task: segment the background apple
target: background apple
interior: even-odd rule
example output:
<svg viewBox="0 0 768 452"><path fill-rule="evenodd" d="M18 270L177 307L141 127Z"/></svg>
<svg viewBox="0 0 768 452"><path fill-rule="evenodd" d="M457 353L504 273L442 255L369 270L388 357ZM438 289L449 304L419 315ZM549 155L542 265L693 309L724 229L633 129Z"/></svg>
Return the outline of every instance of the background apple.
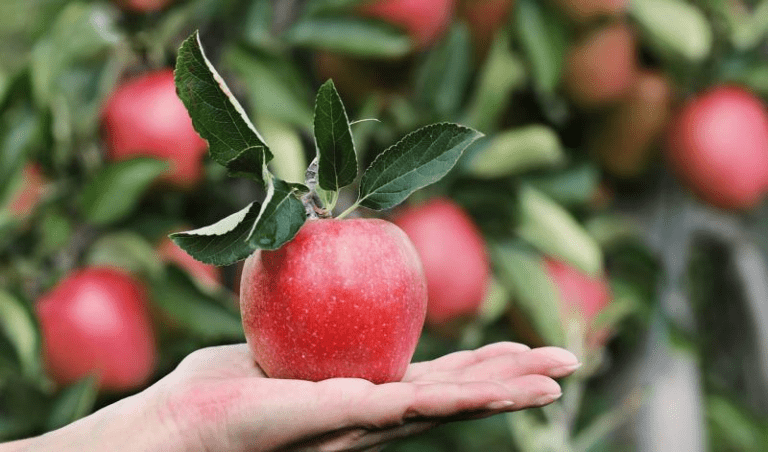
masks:
<svg viewBox="0 0 768 452"><path fill-rule="evenodd" d="M409 236L420 256L427 281L429 298L426 321L430 324L437 325L475 314L484 298L490 278L490 265L483 238L479 230L467 213L454 202L447 198L435 198L427 203L404 210L393 221Z"/></svg>
<svg viewBox="0 0 768 452"><path fill-rule="evenodd" d="M618 16L625 12L629 3L628 0L552 0L554 4L560 8L570 19L578 23L585 23L603 16Z"/></svg>
<svg viewBox="0 0 768 452"><path fill-rule="evenodd" d="M43 339L44 359L53 378L61 385L66 385L93 374L98 375L100 388L105 390L120 391L137 388L146 383L154 368L157 353L150 319L147 312L147 300L143 287L129 275L117 269L102 267L91 267L76 271L67 276L51 291L39 299L35 307L39 320Z"/></svg>
<svg viewBox="0 0 768 452"><path fill-rule="evenodd" d="M599 329L595 324L595 319L613 300L606 280L600 277L592 277L587 275L567 264L547 257L545 261L545 268L558 293L561 303L561 315L564 322L569 322L572 318L582 322L586 329L586 338L587 344L593 347L598 347L604 344L609 336L610 332L604 329Z"/></svg>
<svg viewBox="0 0 768 452"><path fill-rule="evenodd" d="M39 166L35 164L27 164L22 171L21 180L18 188L14 191L8 204L8 209L15 217L23 217L28 215L42 197L46 180Z"/></svg>
<svg viewBox="0 0 768 452"><path fill-rule="evenodd" d="M118 87L106 104L103 114L103 129L109 158L117 161L140 156L148 156L167 161L171 166L164 179L173 185L182 188L191 188L200 182L203 176L202 167L202 159L207 149L207 144L195 131L188 113L176 94L173 72L170 68L138 76Z"/></svg>
<svg viewBox="0 0 768 452"><path fill-rule="evenodd" d="M654 155L655 144L662 135L671 115L672 101L672 88L664 75L658 71L642 70L638 75L635 83L628 95L610 112L592 140L591 147L608 173L620 178L635 178L646 171Z"/></svg>
<svg viewBox="0 0 768 452"><path fill-rule="evenodd" d="M455 0L375 0L364 4L359 8L362 15L383 20L406 31L413 41L416 48L422 50L435 43L447 29L451 22L455 6Z"/></svg>
<svg viewBox="0 0 768 452"><path fill-rule="evenodd" d="M413 355L423 325L427 301L427 288L417 253L407 236L394 224L379 219L323 220L308 220L294 239L275 251L257 251L246 260L242 276L240 301L245 335L259 365L270 377L303 379L317 381L332 377L358 377L377 383L400 381Z"/></svg>
<svg viewBox="0 0 768 452"><path fill-rule="evenodd" d="M162 10L174 0L116 0L116 3L123 8L136 12L150 12Z"/></svg>
<svg viewBox="0 0 768 452"><path fill-rule="evenodd" d="M667 157L679 176L702 200L725 209L742 209L754 206L768 189L768 112L762 101L750 92L737 86L718 86L703 94L690 100L677 115L669 129L667 145Z"/></svg>
<svg viewBox="0 0 768 452"><path fill-rule="evenodd" d="M634 84L637 70L636 53L636 40L633 30L626 24L620 23L601 28L591 32L571 48L566 58L563 77L565 91L574 102L584 107L592 107L606 105L617 101L627 94Z"/></svg>
<svg viewBox="0 0 768 452"><path fill-rule="evenodd" d="M514 4L514 0L463 0L460 4L459 14L466 23L469 29L478 60L482 60L487 53L496 31L509 21L509 16Z"/></svg>

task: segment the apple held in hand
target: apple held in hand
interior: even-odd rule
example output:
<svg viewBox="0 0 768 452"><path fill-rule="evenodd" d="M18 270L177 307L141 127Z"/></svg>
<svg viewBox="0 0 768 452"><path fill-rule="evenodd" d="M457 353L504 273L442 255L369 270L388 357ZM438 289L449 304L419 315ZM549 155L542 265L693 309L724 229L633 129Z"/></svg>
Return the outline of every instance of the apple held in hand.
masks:
<svg viewBox="0 0 768 452"><path fill-rule="evenodd" d="M745 89L734 86L720 86L689 101L677 115L668 131L667 142L667 158L680 178L704 201L723 209L746 209L756 205L768 189L768 112L761 100Z"/></svg>
<svg viewBox="0 0 768 452"><path fill-rule="evenodd" d="M567 264L547 257L545 261L545 268L554 285L560 300L560 315L566 323L575 319L585 327L586 341L588 345L594 348L602 346L608 339L610 332L604 329L599 329L595 323L597 316L611 303L612 298L608 284L604 279L589 276Z"/></svg>
<svg viewBox="0 0 768 452"><path fill-rule="evenodd" d="M446 198L436 198L422 205L407 209L395 218L394 222L405 231L414 244L423 264L428 287L429 299L426 320L428 324L439 325L476 314L484 298L490 280L490 265L484 242L480 232L468 214L452 201Z"/></svg>
<svg viewBox="0 0 768 452"><path fill-rule="evenodd" d="M360 14L370 17L380 19L402 29L407 32L417 49L422 50L436 43L445 32L450 24L455 6L455 0L376 0L364 3L360 9Z"/></svg>
<svg viewBox="0 0 768 452"><path fill-rule="evenodd" d="M168 69L142 75L129 81L117 88L107 103L103 113L103 127L109 158L116 161L124 160L140 156L147 156L166 161L171 165L163 180L179 188L191 188L200 182L203 176L202 159L207 149L207 144L195 131L188 113L176 94L173 71Z"/></svg>
<svg viewBox="0 0 768 452"><path fill-rule="evenodd" d="M61 385L69 384L90 375L97 375L101 389L115 391L135 389L146 383L152 372L157 358L157 352L150 319L147 310L147 300L142 286L127 274L117 269L102 267L80 269L66 277L51 291L40 299L36 305L43 340L44 360L54 380Z"/></svg>
<svg viewBox="0 0 768 452"><path fill-rule="evenodd" d="M427 289L418 255L405 233L392 223L375 219L355 219L349 220L320 219L308 221L294 239L275 251L258 251L246 260L242 276L240 300L245 335L259 365L269 377L300 379L317 381L333 377L350 377L363 378L375 383L397 381L402 378L413 354L423 325L427 301Z"/></svg>

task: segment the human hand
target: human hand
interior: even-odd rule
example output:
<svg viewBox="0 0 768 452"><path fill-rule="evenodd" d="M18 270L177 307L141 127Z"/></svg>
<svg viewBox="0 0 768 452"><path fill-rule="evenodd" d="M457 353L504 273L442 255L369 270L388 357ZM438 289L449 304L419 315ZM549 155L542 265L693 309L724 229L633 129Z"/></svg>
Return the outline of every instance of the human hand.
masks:
<svg viewBox="0 0 768 452"><path fill-rule="evenodd" d="M84 436L72 431L65 444L73 450L124 450L202 451L215 450L258 452L279 451L359 451L378 450L390 441L420 433L444 422L485 417L502 412L546 405L561 396L561 389L553 379L567 376L579 366L576 356L560 348L548 347L532 350L521 344L504 342L490 345L476 350L453 353L432 361L412 364L401 382L375 385L363 379L341 378L315 382L266 378L245 344L201 349L191 354L172 372L147 390L96 413L64 429L74 430L79 424ZM54 450L66 450L63 442Z"/></svg>

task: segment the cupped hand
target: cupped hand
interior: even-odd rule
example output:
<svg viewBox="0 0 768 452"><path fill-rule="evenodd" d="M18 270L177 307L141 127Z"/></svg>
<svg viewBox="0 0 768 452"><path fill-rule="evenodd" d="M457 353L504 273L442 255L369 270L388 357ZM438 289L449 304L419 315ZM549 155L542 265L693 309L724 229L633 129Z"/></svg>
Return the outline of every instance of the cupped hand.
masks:
<svg viewBox="0 0 768 452"><path fill-rule="evenodd" d="M315 382L267 378L257 365L245 344L207 348L192 353L174 371L151 388L147 395L162 421L160 425L175 432L183 446L180 450L200 451L215 450L259 452L274 451L356 451L377 450L388 441L420 433L444 422L485 417L502 412L546 405L561 396L561 389L553 379L567 376L579 366L576 356L563 349L548 347L530 350L526 345L505 342L489 345L473 351L456 352L432 361L412 364L401 382L375 385L363 379L341 378Z"/></svg>

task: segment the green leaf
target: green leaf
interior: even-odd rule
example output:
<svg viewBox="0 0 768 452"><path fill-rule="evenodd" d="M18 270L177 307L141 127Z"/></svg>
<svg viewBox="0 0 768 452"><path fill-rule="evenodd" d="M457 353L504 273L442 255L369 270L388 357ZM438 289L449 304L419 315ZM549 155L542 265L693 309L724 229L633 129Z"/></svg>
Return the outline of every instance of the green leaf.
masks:
<svg viewBox="0 0 768 452"><path fill-rule="evenodd" d="M400 203L416 190L438 181L453 167L465 149L483 134L475 130L455 124L441 123L423 127L407 135L398 142L381 153L364 173L360 182L359 204L372 209L381 210L393 207Z"/></svg>
<svg viewBox="0 0 768 452"><path fill-rule="evenodd" d="M244 87L251 113L256 115L259 131L264 132L259 123L262 116L266 116L298 126L309 132L312 122L312 111L309 105L311 94L307 82L291 60L289 54L261 52L239 46L228 46L222 57L222 64L237 75ZM274 149L282 150L277 144L270 140L265 132L266 142L271 143Z"/></svg>
<svg viewBox="0 0 768 452"><path fill-rule="evenodd" d="M149 242L135 232L122 231L105 235L98 239L90 248L85 260L87 264L95 266L104 265L115 266L124 269L130 273L148 275L152 277L159 277L163 271L163 266L155 250Z"/></svg>
<svg viewBox="0 0 768 452"><path fill-rule="evenodd" d="M472 50L469 32L466 26L462 24L456 24L450 31L447 36L438 47L429 52L426 60L421 66L417 75L416 87L415 91L421 103L425 105L439 118L452 117L458 110L464 98L473 68L472 59Z"/></svg>
<svg viewBox="0 0 768 452"><path fill-rule="evenodd" d="M220 75L205 56L199 37L197 31L183 42L179 50L175 73L177 92L189 112L194 128L209 144L209 151L212 159L229 170L230 175L248 177L265 184L264 175L266 164L272 157L271 152Z"/></svg>
<svg viewBox="0 0 768 452"><path fill-rule="evenodd" d="M743 51L752 49L758 45L768 32L768 1L764 0L759 3L743 22L737 25L732 33L731 40L736 48Z"/></svg>
<svg viewBox="0 0 768 452"><path fill-rule="evenodd" d="M88 377L63 390L52 406L46 425L47 430L54 430L69 424L87 415L93 410L96 400L98 392L98 380L94 377Z"/></svg>
<svg viewBox="0 0 768 452"><path fill-rule="evenodd" d="M273 178L260 212L254 226L247 239L249 244L255 248L270 250L277 249L294 237L306 220L307 216L303 203L296 197L297 189L295 184L289 184L277 178Z"/></svg>
<svg viewBox="0 0 768 452"><path fill-rule="evenodd" d="M517 230L517 234L545 254L561 258L591 276L601 275L603 267L603 256L602 251L597 243L569 213L559 205L537 190L529 186L522 186L520 192L520 217Z"/></svg>
<svg viewBox="0 0 768 452"><path fill-rule="evenodd" d="M676 0L636 0L631 3L631 14L640 25L644 35L654 49L669 59L680 58L693 62L702 62L710 53L713 41L713 33L708 21L700 9L689 3Z"/></svg>
<svg viewBox="0 0 768 452"><path fill-rule="evenodd" d="M500 244L493 244L490 248L493 261L497 269L500 282L506 286L514 296L514 301L532 322L536 330L551 345L564 345L565 338L560 315L560 301L555 287L547 274L541 257L515 242Z"/></svg>
<svg viewBox="0 0 768 452"><path fill-rule="evenodd" d="M554 92L559 83L568 44L567 30L557 13L546 4L538 0L519 0L515 12L515 22L523 48L532 68L535 83L542 91L550 93Z"/></svg>
<svg viewBox="0 0 768 452"><path fill-rule="evenodd" d="M565 205L582 205L590 201L593 197L600 181L600 172L593 164L585 163L561 171L549 172L544 174L526 177L525 181L559 203Z"/></svg>
<svg viewBox="0 0 768 452"><path fill-rule="evenodd" d="M488 179L513 175L542 167L560 165L565 162L565 157L559 137L551 128L541 125L532 125L500 133L492 137L487 145L472 154L471 158L467 159L466 170L470 175L480 178Z"/></svg>
<svg viewBox="0 0 768 452"><path fill-rule="evenodd" d="M324 17L304 18L295 23L286 33L284 37L288 43L295 46L319 49L350 55L365 57L390 58L402 57L409 53L413 47L409 38L403 31L383 22L375 20L355 17Z"/></svg>
<svg viewBox="0 0 768 452"><path fill-rule="evenodd" d="M341 188L352 183L357 175L357 164L355 148L346 111L339 95L332 80L328 80L318 89L314 113L314 133L318 159L318 183L323 190L337 191Z"/></svg>
<svg viewBox="0 0 768 452"><path fill-rule="evenodd" d="M242 340L243 336L241 320L236 314L227 310L215 299L199 290L186 273L176 267L172 266L167 269L167 277L151 282L152 301L170 320L202 339L209 340Z"/></svg>
<svg viewBox="0 0 768 452"><path fill-rule="evenodd" d="M39 375L41 371L41 340L37 325L31 310L19 299L7 292L0 291L0 330L7 338L14 347L23 371L25 375L34 377Z"/></svg>
<svg viewBox="0 0 768 452"><path fill-rule="evenodd" d="M526 81L526 72L524 64L509 48L510 37L508 32L502 31L495 36L486 61L480 71L477 83L467 108L467 115L464 123L484 132L490 132L494 126L499 120L509 102L513 90L523 85Z"/></svg>
<svg viewBox="0 0 768 452"><path fill-rule="evenodd" d="M272 118L263 115L257 118L257 124L263 135L275 148L280 150L270 162L269 167L273 174L283 180L290 182L304 182L306 173L307 161L301 135L295 128Z"/></svg>
<svg viewBox="0 0 768 452"><path fill-rule="evenodd" d="M230 265L246 258L258 248L249 244L247 239L259 215L261 204L254 202L237 212L228 216L214 224L194 230L171 234L170 239L194 258L204 263L221 266Z"/></svg>
<svg viewBox="0 0 768 452"><path fill-rule="evenodd" d="M80 199L80 205L83 213L90 222L100 225L113 223L126 217L138 203L142 195L153 181L167 169L167 163L149 158L142 157L110 164L93 176L83 189Z"/></svg>

